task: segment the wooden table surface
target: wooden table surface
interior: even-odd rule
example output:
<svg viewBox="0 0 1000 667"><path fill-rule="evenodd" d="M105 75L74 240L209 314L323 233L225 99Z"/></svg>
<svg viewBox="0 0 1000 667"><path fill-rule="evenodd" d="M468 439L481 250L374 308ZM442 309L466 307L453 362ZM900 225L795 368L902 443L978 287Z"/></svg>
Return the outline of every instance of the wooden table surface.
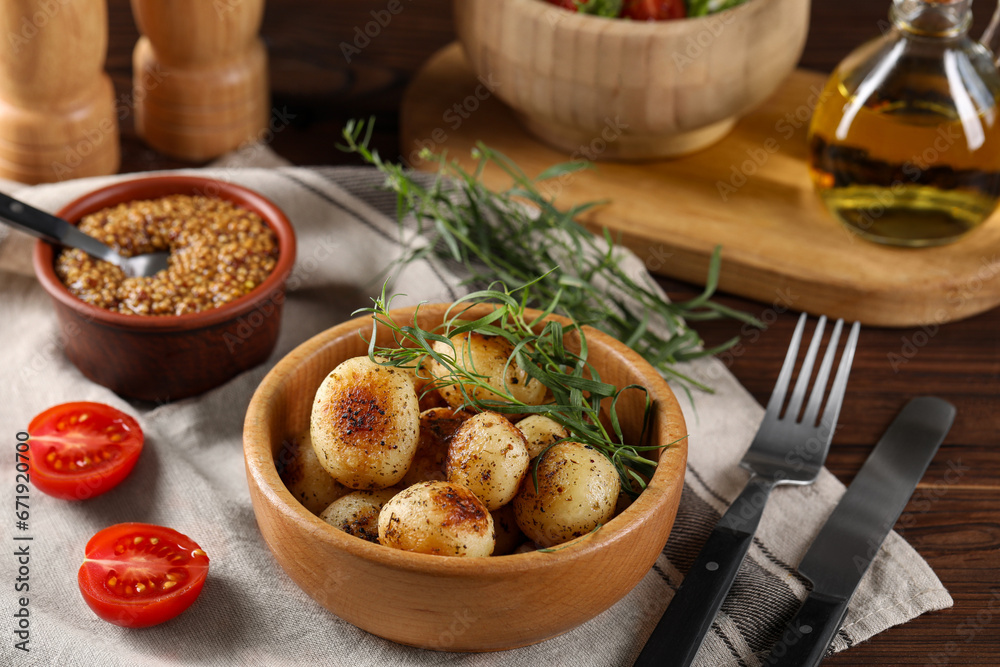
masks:
<svg viewBox="0 0 1000 667"><path fill-rule="evenodd" d="M863 329L840 425L826 465L848 484L895 413L914 395L933 394L953 402L958 408L958 419L897 528L930 563L955 598L954 608L928 614L884 633L825 662L831 665L1000 665L1000 353L1000 313L999 309L968 320L926 329ZM354 40L355 28L371 21L370 11L384 9L386 0L272 0L268 5L263 32L270 54L273 105L292 119L276 133L270 147L298 165L350 163L334 146L347 118L378 116L377 145L385 156L398 155L396 109L408 78L430 54L454 39L449 0L409 0L383 31L347 63L340 44ZM822 0L814 4L811 31L801 66L828 71L855 46L878 34L890 2L863 0ZM744 340L740 349L724 359L734 374L762 402L769 396L796 318L790 313L778 313L767 305L724 296L720 299L774 323L767 332ZM137 36L127 0L109 0L111 29L108 66L121 100L129 100L131 52ZM123 172L191 166L156 154L135 136L130 113L123 119ZM698 326L710 344L741 334L740 326L730 321ZM681 299L698 288L693 286L664 280L667 291ZM988 3L977 8L976 31L981 30L987 19Z"/></svg>

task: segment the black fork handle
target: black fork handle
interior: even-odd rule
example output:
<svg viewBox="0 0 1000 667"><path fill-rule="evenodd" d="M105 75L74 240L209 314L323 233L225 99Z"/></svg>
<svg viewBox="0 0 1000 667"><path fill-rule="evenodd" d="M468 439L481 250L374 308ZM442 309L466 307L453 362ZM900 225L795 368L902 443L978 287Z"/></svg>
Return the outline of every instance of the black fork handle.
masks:
<svg viewBox="0 0 1000 667"><path fill-rule="evenodd" d="M744 558L749 549L774 483L756 475L751 477L746 486L715 527L635 663L633 667L686 667L691 665L735 579Z"/></svg>

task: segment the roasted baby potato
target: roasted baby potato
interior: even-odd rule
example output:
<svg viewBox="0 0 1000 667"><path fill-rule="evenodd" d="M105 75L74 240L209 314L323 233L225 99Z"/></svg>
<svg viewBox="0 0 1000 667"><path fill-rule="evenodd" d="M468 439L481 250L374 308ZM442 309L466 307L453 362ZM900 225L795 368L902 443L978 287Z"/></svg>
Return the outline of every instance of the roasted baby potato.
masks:
<svg viewBox="0 0 1000 667"><path fill-rule="evenodd" d="M403 478L401 484L404 488L422 481L443 481L447 479L445 468L449 444L455 433L466 419L470 418L473 414L463 411L456 411L449 407L440 407L427 410L420 414L419 427L419 442L411 464Z"/></svg>
<svg viewBox="0 0 1000 667"><path fill-rule="evenodd" d="M335 480L320 463L312 446L310 435L308 431L297 437L287 440L280 451L277 462L280 477L291 494L303 504L312 514L319 514L331 503L351 491Z"/></svg>
<svg viewBox="0 0 1000 667"><path fill-rule="evenodd" d="M518 527L515 518L512 504L508 504L491 512L495 531L495 547L492 555L497 556L511 554L525 541L525 537Z"/></svg>
<svg viewBox="0 0 1000 667"><path fill-rule="evenodd" d="M612 463L601 452L580 443L568 441L554 445L539 460L537 470L538 489L536 493L532 475L526 476L513 502L517 523L526 536L542 547L550 547L587 534L613 517L620 490L620 478Z"/></svg>
<svg viewBox="0 0 1000 667"><path fill-rule="evenodd" d="M535 458L544 451L546 447L562 439L569 437L568 431L562 426L550 418L542 415L532 415L522 419L516 423L517 428L521 431L525 438L530 459Z"/></svg>
<svg viewBox="0 0 1000 667"><path fill-rule="evenodd" d="M418 443L419 421L418 401L411 376L404 370L380 366L366 357L356 357L343 362L334 369L318 388L312 408L310 431L314 449L321 464L339 483L354 489L370 489L385 488L399 483L409 467Z"/></svg>
<svg viewBox="0 0 1000 667"><path fill-rule="evenodd" d="M446 467L448 481L461 483L471 489L491 511L501 507L512 500L528 468L529 458L524 437L518 429L499 413L485 412L473 416L464 422L449 443Z"/></svg>
<svg viewBox="0 0 1000 667"><path fill-rule="evenodd" d="M368 491L354 491L338 499L329 505L319 516L325 522L344 532L368 541L378 543L378 518L381 509L399 490L391 488Z"/></svg>
<svg viewBox="0 0 1000 667"><path fill-rule="evenodd" d="M421 412L437 407L448 407L449 405L444 399L439 391L429 386L435 378L427 367L427 362L425 359L419 367L413 370L414 385L418 397Z"/></svg>
<svg viewBox="0 0 1000 667"><path fill-rule="evenodd" d="M515 549L514 554L530 553L538 550L538 546L529 540L525 542Z"/></svg>
<svg viewBox="0 0 1000 667"><path fill-rule="evenodd" d="M404 366L394 367L399 371L406 373L413 382L415 391L418 397L419 407L421 412L437 407L447 407L448 403L443 399L437 390L428 386L434 381L434 377L426 367L425 362L416 368L411 368ZM387 358L376 355L376 359L383 361Z"/></svg>
<svg viewBox="0 0 1000 667"><path fill-rule="evenodd" d="M378 535L380 543L393 548L420 553L450 556L486 557L493 552L495 540L493 519L484 505L470 489L455 482L420 482L397 494L383 506L378 519Z"/></svg>
<svg viewBox="0 0 1000 667"><path fill-rule="evenodd" d="M433 343L433 349L441 356L455 359L456 365L471 373L487 377L489 385L500 391L505 391L526 405L540 405L547 397L547 387L531 377L514 362L507 368L507 362L514 350L513 346L503 337L472 332L453 336L450 340L455 349L440 341ZM458 408L464 405L465 399L458 383L437 389L450 406ZM503 400L493 391L465 384L466 393L475 400ZM428 369L435 378L445 377L448 373L445 367L428 357L426 363Z"/></svg>

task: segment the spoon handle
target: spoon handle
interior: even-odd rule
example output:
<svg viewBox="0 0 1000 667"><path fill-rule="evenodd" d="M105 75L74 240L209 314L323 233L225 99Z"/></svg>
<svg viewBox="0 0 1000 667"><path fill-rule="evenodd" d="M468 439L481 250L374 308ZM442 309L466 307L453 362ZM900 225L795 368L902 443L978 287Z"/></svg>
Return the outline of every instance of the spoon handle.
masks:
<svg viewBox="0 0 1000 667"><path fill-rule="evenodd" d="M118 266L122 266L122 258L109 246L82 232L78 228L64 220L0 193L0 220L19 230L49 242L79 249L94 257L107 261Z"/></svg>

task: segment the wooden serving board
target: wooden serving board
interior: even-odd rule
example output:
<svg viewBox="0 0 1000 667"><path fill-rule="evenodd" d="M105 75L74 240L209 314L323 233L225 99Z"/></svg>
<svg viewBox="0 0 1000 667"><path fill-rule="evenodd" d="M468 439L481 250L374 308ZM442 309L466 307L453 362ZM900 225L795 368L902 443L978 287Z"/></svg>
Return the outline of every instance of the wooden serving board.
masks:
<svg viewBox="0 0 1000 667"><path fill-rule="evenodd" d="M938 248L908 249L886 247L863 241L844 229L824 210L813 192L805 162L807 124L826 77L799 69L761 107L738 122L733 132L714 146L693 155L666 161L638 163L598 162L596 168L550 184L561 206L607 198L609 203L585 214L581 221L593 229L606 227L639 255L653 272L703 285L713 247L724 246L720 289L786 309L860 320L863 324L898 327L941 323L977 314L1000 304L1000 215L956 243ZM511 111L482 85L468 66L460 46L455 43L434 55L417 75L403 98L400 129L403 159L415 167L432 167L416 157L421 147L444 150L468 168L475 163L470 151L479 140L509 156L531 176L570 157L527 134ZM489 187L504 188L510 181L497 169L483 175Z"/></svg>

